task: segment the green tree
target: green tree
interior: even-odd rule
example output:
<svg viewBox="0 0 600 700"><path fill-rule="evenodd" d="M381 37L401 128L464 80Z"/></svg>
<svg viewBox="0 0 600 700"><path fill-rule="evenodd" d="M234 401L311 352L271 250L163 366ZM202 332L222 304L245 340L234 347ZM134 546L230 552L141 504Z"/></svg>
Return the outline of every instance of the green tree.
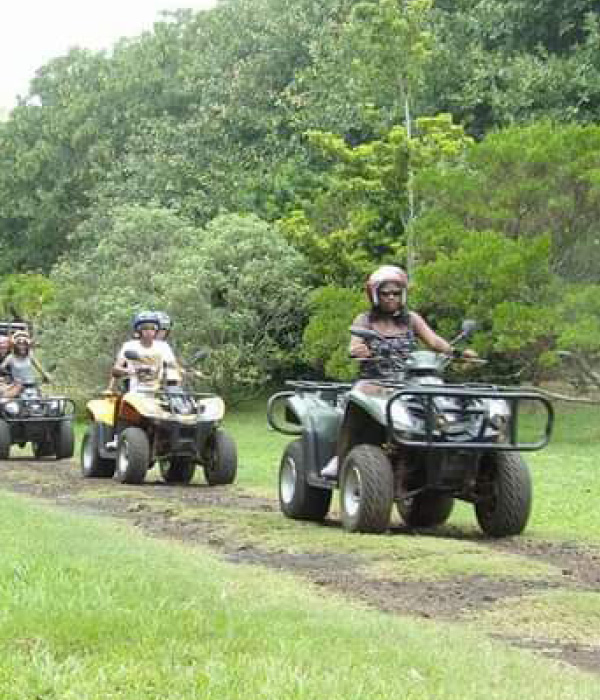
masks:
<svg viewBox="0 0 600 700"><path fill-rule="evenodd" d="M447 114L434 118L417 119L415 132L410 139L404 127L395 126L382 138L354 147L350 146L338 135L311 131L308 136L311 143L331 164L330 168L321 178L320 192L310 192L298 203L298 207L279 223L285 234L310 260L317 279L344 286L361 282L377 262L406 259L406 230L412 226L411 213L420 202L412 200L409 187L411 168L417 171L435 164L441 171L460 160L469 140Z"/></svg>
<svg viewBox="0 0 600 700"><path fill-rule="evenodd" d="M326 377L348 382L356 376L356 363L348 356L349 340L349 328L354 318L365 309L366 304L364 294L355 289L328 286L319 288L312 293L309 301L310 319L303 336L303 355L319 373Z"/></svg>
<svg viewBox="0 0 600 700"><path fill-rule="evenodd" d="M52 301L54 296L54 287L50 280L43 275L31 273L6 275L0 283L0 316L4 319L20 319L32 322L39 319Z"/></svg>
<svg viewBox="0 0 600 700"><path fill-rule="evenodd" d="M568 280L596 282L600 280L600 246L596 224L600 215L600 130L597 126L559 125L544 122L526 127L514 127L492 134L469 150L464 162L455 167L433 168L421 172L419 184L429 215L419 226L421 239L426 240L428 228L441 229L454 219L467 229L476 231L495 230L515 240L550 233L552 270ZM441 223L435 223L439 215Z"/></svg>
<svg viewBox="0 0 600 700"><path fill-rule="evenodd" d="M222 393L234 399L247 397L263 389L267 383L293 369L299 361L302 332L307 319L306 300L309 290L307 264L303 257L281 238L273 227L255 216L222 215L210 222L203 233L202 242L179 259L178 265L167 275L170 282L169 308L181 322L177 335L185 352L190 352L199 346L206 346L212 351L205 367L212 386Z"/></svg>
<svg viewBox="0 0 600 700"><path fill-rule="evenodd" d="M220 216L204 229L199 229L169 210L129 205L107 212L98 212L76 231L78 253L56 265L51 276L57 293L44 319L43 338L46 359L55 365L58 378L84 397L106 382L119 345L128 337L132 315L143 309L164 309L175 319L174 342L179 353L185 357L202 346L212 350L205 367L210 386L234 399L263 387L273 373L295 360L305 319L304 302L307 293L305 265L301 256L283 241L270 226L254 217Z"/></svg>
<svg viewBox="0 0 600 700"><path fill-rule="evenodd" d="M541 0L535 3L524 0L463 0L456 2L437 0L432 25L435 46L425 80L423 97L426 108L449 112L473 134L480 137L492 128L546 118L556 121L597 122L600 106L600 64L598 56L598 6L596 0Z"/></svg>

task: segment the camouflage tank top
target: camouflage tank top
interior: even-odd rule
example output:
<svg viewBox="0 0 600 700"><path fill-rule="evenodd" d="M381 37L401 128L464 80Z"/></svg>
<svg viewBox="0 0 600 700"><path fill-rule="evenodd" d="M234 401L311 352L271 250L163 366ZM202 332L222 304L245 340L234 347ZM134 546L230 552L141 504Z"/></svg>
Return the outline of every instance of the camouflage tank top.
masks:
<svg viewBox="0 0 600 700"><path fill-rule="evenodd" d="M394 352L402 356L407 356L417 347L416 335L412 327L410 314L407 312L396 319L385 319L379 320L374 313L363 313L354 320L353 325L375 330L387 340ZM360 366L360 377L365 378L378 378L385 377L391 370L387 368L385 360L377 361L361 361Z"/></svg>

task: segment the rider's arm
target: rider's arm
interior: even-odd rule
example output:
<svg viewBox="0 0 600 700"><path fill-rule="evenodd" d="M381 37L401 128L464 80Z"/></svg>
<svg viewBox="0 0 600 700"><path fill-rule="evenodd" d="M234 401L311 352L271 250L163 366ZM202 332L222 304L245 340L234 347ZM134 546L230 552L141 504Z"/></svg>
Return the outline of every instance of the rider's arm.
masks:
<svg viewBox="0 0 600 700"><path fill-rule="evenodd" d="M114 365L111 371L111 376L117 378L126 377L134 375L135 371L128 362L125 356L126 350L138 350L138 345L137 341L127 340L121 347L119 351Z"/></svg>
<svg viewBox="0 0 600 700"><path fill-rule="evenodd" d="M449 342L434 332L420 315L414 312L410 312L411 316L411 325L419 339L428 347L432 350L442 353L451 354L453 349Z"/></svg>
<svg viewBox="0 0 600 700"><path fill-rule="evenodd" d="M7 380L11 381L13 380L12 363L12 356L9 354L4 358L0 364L0 375L4 376Z"/></svg>
<svg viewBox="0 0 600 700"><path fill-rule="evenodd" d="M44 381L50 383L53 381L51 376L47 373L37 359L31 354L30 356L31 362L33 366L39 373Z"/></svg>
<svg viewBox="0 0 600 700"><path fill-rule="evenodd" d="M135 349L131 341L127 341L123 345L118 353L117 358L111 372L111 376L116 378L127 377L136 373L128 362L125 356L125 351L128 349Z"/></svg>
<svg viewBox="0 0 600 700"><path fill-rule="evenodd" d="M350 357L359 358L368 358L372 356L372 354L368 346L363 339L353 335L350 336L349 353ZM356 317L352 324L353 327L363 328L368 329L369 327L366 318L366 314L361 314Z"/></svg>
<svg viewBox="0 0 600 700"><path fill-rule="evenodd" d="M117 378L129 376L132 374L132 370L128 367L126 358L119 358L114 365L111 372L112 376Z"/></svg>

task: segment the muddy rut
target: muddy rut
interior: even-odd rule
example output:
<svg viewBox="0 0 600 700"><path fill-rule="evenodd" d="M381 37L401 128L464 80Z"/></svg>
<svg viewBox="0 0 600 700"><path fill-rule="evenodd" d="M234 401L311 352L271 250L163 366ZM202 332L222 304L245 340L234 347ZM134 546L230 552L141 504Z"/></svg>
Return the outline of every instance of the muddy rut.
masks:
<svg viewBox="0 0 600 700"><path fill-rule="evenodd" d="M229 562L262 566L304 577L325 590L332 590L385 612L457 621L504 600L553 588L600 592L600 550L574 542L554 542L514 538L498 541L479 539L477 545L552 564L562 572L562 580L534 578L530 580L473 575L433 581L410 581L368 576L365 559L356 553L325 551L293 552L261 546L261 541L250 537L247 532L224 536L221 518L229 511L253 513L278 512L279 508L275 499L257 497L237 487L208 487L201 484L174 486L152 481L152 472L147 483L136 487L113 484L110 480L83 480L75 462L15 458L0 463L2 488L73 509L82 509L127 520L148 535L207 546ZM572 642L504 636L504 640L515 646L529 649L600 674L600 648ZM442 531L445 537L464 537L459 530L447 527ZM405 528L397 527L388 536L400 536L410 534ZM340 527L333 519L318 527ZM222 517L214 519L217 510Z"/></svg>

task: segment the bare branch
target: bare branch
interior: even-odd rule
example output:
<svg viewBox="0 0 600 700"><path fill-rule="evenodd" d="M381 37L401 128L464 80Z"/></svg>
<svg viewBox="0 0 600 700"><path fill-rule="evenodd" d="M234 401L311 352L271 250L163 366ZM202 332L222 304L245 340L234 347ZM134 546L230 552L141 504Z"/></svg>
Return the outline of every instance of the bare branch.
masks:
<svg viewBox="0 0 600 700"><path fill-rule="evenodd" d="M518 388L525 391L529 390L534 391L550 399L572 403L581 403L589 405L600 405L600 398L572 396L549 391L536 385L527 386L522 385Z"/></svg>

